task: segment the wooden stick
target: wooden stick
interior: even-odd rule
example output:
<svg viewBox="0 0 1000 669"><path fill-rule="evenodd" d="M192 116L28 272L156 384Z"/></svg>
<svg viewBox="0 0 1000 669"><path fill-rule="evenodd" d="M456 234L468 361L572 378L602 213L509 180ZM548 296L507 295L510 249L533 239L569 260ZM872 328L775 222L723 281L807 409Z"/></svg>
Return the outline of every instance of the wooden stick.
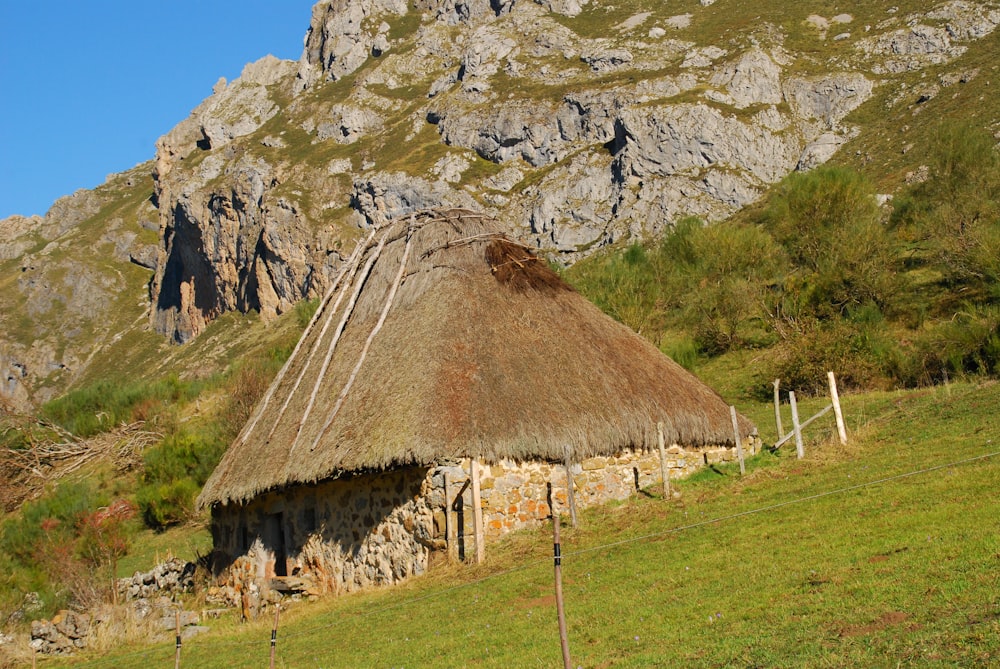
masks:
<svg viewBox="0 0 1000 669"><path fill-rule="evenodd" d="M577 515L576 510L574 484L572 470L571 455L569 446L564 447L564 465L566 474L567 486L567 499L570 511L572 527L577 527Z"/></svg>
<svg viewBox="0 0 1000 669"><path fill-rule="evenodd" d="M308 404L297 426L295 438L290 448L289 453L293 451L298 441L301 431L309 416L314 405L317 394L333 356L337 344L345 328L362 289L371 270L384 248L388 234L388 229L381 237L378 245L368 260L362 272L362 276L354 278L355 288L347 305L330 344L312 391Z"/></svg>
<svg viewBox="0 0 1000 669"><path fill-rule="evenodd" d="M371 240L371 234L368 239L363 243L359 241L349 259L328 289L289 357L268 389L253 415L239 436L239 443L244 443L254 429L270 402L277 387L282 381L292 363L296 358L302 345L321 316L330 299L347 272L349 267L356 262L355 258L360 255L361 248ZM280 412L275 424L279 421L287 405L287 401Z"/></svg>
<svg viewBox="0 0 1000 669"><path fill-rule="evenodd" d="M389 312L403 277L412 245L412 235L408 235L398 272L391 287L378 321L368 336L355 366L329 414L327 419L313 441L310 450L314 450L322 437L333 423L355 381L375 337L382 328Z"/></svg>
<svg viewBox="0 0 1000 669"><path fill-rule="evenodd" d="M175 669L180 669L181 653L181 648L182 644L180 628L180 612L175 610L175 630L176 634L175 639L176 646L175 655Z"/></svg>
<svg viewBox="0 0 1000 669"><path fill-rule="evenodd" d="M800 459L804 457L804 446L802 437L801 428L799 421L797 405L794 391L789 391L789 397L791 408L793 424L793 431L795 439L797 452L797 457Z"/></svg>
<svg viewBox="0 0 1000 669"><path fill-rule="evenodd" d="M561 567L560 524L558 513L553 508L554 550L555 594L556 598L558 624L564 669L572 669L572 663L569 649L568 638L563 599L561 577Z"/></svg>
<svg viewBox="0 0 1000 669"><path fill-rule="evenodd" d="M671 495L669 479L669 474L666 462L665 445L665 441L662 422L657 422L657 432L658 446L661 474L663 495L665 499L669 500Z"/></svg>
<svg viewBox="0 0 1000 669"><path fill-rule="evenodd" d="M773 382L774 396L774 410L777 434L777 437L779 441L785 437L783 429L780 407L780 392L779 394L780 379L775 379Z"/></svg>
<svg viewBox="0 0 1000 669"><path fill-rule="evenodd" d="M741 476L745 474L745 469L744 456L741 441L741 436L739 431L737 413L735 406L730 405L730 411L734 432L734 436L739 463Z"/></svg>
<svg viewBox="0 0 1000 669"><path fill-rule="evenodd" d="M800 423L799 427L802 432L806 427L819 418L823 416L831 410L833 405L831 404L825 407L808 419ZM794 432L791 432L786 435L772 447L772 451L777 450L782 445L794 437Z"/></svg>
<svg viewBox="0 0 1000 669"><path fill-rule="evenodd" d="M280 607L276 605L273 625L271 634L270 657L270 669L275 669L275 661L276 639L279 619Z"/></svg>
<svg viewBox="0 0 1000 669"><path fill-rule="evenodd" d="M371 242L377 230L373 228L365 242L357 246L348 263L338 280L342 282L333 306L328 310L323 326L312 345L291 389L287 394L276 419L273 421L271 429L266 438L265 442L270 440L273 435L307 372L312 368L312 362L347 292L352 285L361 261L363 251L370 247ZM299 343L305 342L305 334L300 338ZM318 308L317 315L322 311ZM276 387L276 383L271 386Z"/></svg>
<svg viewBox="0 0 1000 669"><path fill-rule="evenodd" d="M446 553L448 562L451 563L455 561L457 545L457 533L454 520L452 516L452 502L449 491L449 482L447 472L442 472L443 479L444 495L445 528L446 546Z"/></svg>
<svg viewBox="0 0 1000 669"><path fill-rule="evenodd" d="M470 474L472 493L473 516L475 540L475 556L476 564L482 564L485 556L484 534L480 487L480 469L478 460L472 457L470 465Z"/></svg>
<svg viewBox="0 0 1000 669"><path fill-rule="evenodd" d="M838 391L835 378L833 371L828 371L828 378L833 407L835 415L838 432L841 444L846 445L848 441L846 429L839 399Z"/></svg>

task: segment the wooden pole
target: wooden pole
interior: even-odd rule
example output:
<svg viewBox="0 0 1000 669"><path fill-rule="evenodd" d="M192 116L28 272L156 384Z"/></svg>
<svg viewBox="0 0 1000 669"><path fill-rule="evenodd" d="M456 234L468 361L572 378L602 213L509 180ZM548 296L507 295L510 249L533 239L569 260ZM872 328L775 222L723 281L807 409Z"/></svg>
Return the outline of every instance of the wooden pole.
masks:
<svg viewBox="0 0 1000 669"><path fill-rule="evenodd" d="M483 519L480 488L480 470L478 460L472 457L470 467L470 473L472 493L473 516L475 540L475 556L476 564L481 564L485 556Z"/></svg>
<svg viewBox="0 0 1000 669"><path fill-rule="evenodd" d="M783 439L785 435L783 429L780 407L780 392L779 394L780 379L775 379L773 382L774 410L777 434L777 442Z"/></svg>
<svg viewBox="0 0 1000 669"><path fill-rule="evenodd" d="M731 405L730 408L732 423L734 431L734 435L741 475L745 475L745 467L744 456L741 443L741 436L739 430L736 407Z"/></svg>
<svg viewBox="0 0 1000 669"><path fill-rule="evenodd" d="M182 644L180 628L180 612L175 610L175 643L176 647L175 654L175 669L180 669L181 655L181 648Z"/></svg>
<svg viewBox="0 0 1000 669"><path fill-rule="evenodd" d="M572 669L572 663L569 649L568 638L562 592L561 573L561 567L560 524L558 512L553 508L554 548L555 591L560 639L564 669Z"/></svg>
<svg viewBox="0 0 1000 669"><path fill-rule="evenodd" d="M798 413L796 400L794 391L789 391L789 399L791 407L793 427L797 451L797 457L800 459L804 457L804 447Z"/></svg>
<svg viewBox="0 0 1000 669"><path fill-rule="evenodd" d="M657 422L657 435L662 484L664 498L669 500L671 496L668 470L666 462L665 445L665 440L663 432L663 422Z"/></svg>
<svg viewBox="0 0 1000 669"><path fill-rule="evenodd" d="M573 477L572 470L570 449L567 445L564 450L564 463L566 475L567 487L567 498L570 511L571 521L573 528L577 527L577 518Z"/></svg>
<svg viewBox="0 0 1000 669"><path fill-rule="evenodd" d="M828 371L828 378L833 407L835 415L838 432L841 444L846 445L848 440L846 429L839 399L839 396L834 373L833 371Z"/></svg>
<svg viewBox="0 0 1000 669"><path fill-rule="evenodd" d="M450 496L449 483L447 472L443 472L444 494L445 532L446 536L447 556L448 563L454 562L457 550L457 533L454 519L452 515L452 501Z"/></svg>
<svg viewBox="0 0 1000 669"><path fill-rule="evenodd" d="M270 669L275 669L276 634L277 634L280 607L276 606L273 625L271 634L270 657Z"/></svg>

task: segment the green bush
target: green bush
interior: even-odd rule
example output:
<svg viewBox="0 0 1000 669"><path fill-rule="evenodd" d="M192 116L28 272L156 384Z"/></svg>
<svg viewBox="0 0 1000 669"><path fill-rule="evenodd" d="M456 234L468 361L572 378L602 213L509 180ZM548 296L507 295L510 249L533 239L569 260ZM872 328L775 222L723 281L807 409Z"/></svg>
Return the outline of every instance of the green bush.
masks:
<svg viewBox="0 0 1000 669"><path fill-rule="evenodd" d="M897 271L898 251L891 236L882 224L873 186L864 176L845 168L824 166L810 172L792 174L777 187L769 201L762 219L788 253L797 270L797 276L786 282L784 292L797 291L794 301L806 304L819 315L841 315L846 309L872 302L884 311L891 310L895 305L902 287Z"/></svg>
<svg viewBox="0 0 1000 669"><path fill-rule="evenodd" d="M194 515L194 499L225 451L227 442L209 426L197 433L186 431L168 436L161 444L147 450L144 459L143 481L137 493L137 503L144 522L151 528L160 529L189 520Z"/></svg>
<svg viewBox="0 0 1000 669"><path fill-rule="evenodd" d="M189 400L196 396L201 389L201 383L185 382L174 376L154 382L139 382L123 384L105 380L88 387L73 391L44 405L41 412L44 417L80 437L87 437L113 428L123 423L149 419L164 407L182 400Z"/></svg>
<svg viewBox="0 0 1000 669"><path fill-rule="evenodd" d="M162 529L185 522L195 516L195 501L201 487L190 478L184 478L178 480L141 486L137 494L137 502L144 522L149 528Z"/></svg>
<svg viewBox="0 0 1000 669"><path fill-rule="evenodd" d="M0 551L24 565L33 564L38 544L44 538L59 540L69 540L74 534L81 517L91 509L99 506L100 500L93 486L87 481L62 481L48 494L36 500L24 504L19 515L13 516L3 523L0 533Z"/></svg>
<svg viewBox="0 0 1000 669"><path fill-rule="evenodd" d="M1000 280L1000 152L992 135L985 129L965 124L945 123L940 128L931 151L932 160L929 178L906 193L893 217L894 224L914 228L952 290L961 289L966 300L997 301L1000 296L996 288Z"/></svg>
<svg viewBox="0 0 1000 669"><path fill-rule="evenodd" d="M891 387L901 364L901 354L897 343L882 321L870 322L855 322L848 320L810 321L794 336L787 339L777 347L764 378L780 378L784 388L805 394L824 394L827 390L827 371L835 371L841 389L884 388ZM761 388L761 400L769 397L772 389L770 385Z"/></svg>
<svg viewBox="0 0 1000 669"><path fill-rule="evenodd" d="M902 380L909 385L928 385L967 375L1000 375L1000 307L992 306L977 307L973 306L949 319L930 326L916 336Z"/></svg>

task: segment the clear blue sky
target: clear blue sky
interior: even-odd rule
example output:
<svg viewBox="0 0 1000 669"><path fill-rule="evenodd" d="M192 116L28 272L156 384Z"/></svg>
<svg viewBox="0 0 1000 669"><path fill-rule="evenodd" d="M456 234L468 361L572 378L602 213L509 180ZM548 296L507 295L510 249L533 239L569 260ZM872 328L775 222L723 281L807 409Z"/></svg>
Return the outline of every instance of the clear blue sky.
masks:
<svg viewBox="0 0 1000 669"><path fill-rule="evenodd" d="M114 0L61 1L0 0L0 216L43 214L57 197L102 184L107 174L123 171L154 157L156 139L182 120L209 94L218 78L236 79L245 64L270 54L287 59L299 59L315 0L169 0L163 3Z"/></svg>

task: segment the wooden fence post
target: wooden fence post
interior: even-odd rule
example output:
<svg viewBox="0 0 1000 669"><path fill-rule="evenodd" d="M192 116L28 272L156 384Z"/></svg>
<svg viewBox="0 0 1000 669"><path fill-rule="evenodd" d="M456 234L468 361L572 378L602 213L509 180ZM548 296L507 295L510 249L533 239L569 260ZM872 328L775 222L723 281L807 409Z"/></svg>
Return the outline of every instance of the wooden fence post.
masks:
<svg viewBox="0 0 1000 669"><path fill-rule="evenodd" d="M455 525L455 520L452 515L452 501L450 495L450 488L447 472L443 472L444 500L446 551L447 559L449 563L454 562L457 555L457 533Z"/></svg>
<svg viewBox="0 0 1000 669"><path fill-rule="evenodd" d="M745 474L745 467L744 456L741 443L741 437L738 424L737 412L734 405L730 405L730 411L734 433L735 444L736 446L741 476Z"/></svg>
<svg viewBox="0 0 1000 669"><path fill-rule="evenodd" d="M804 457L804 445L799 420L796 400L794 391L789 391L789 399L791 407L793 426L797 452L797 457L800 459Z"/></svg>
<svg viewBox="0 0 1000 669"><path fill-rule="evenodd" d="M560 524L558 511L554 507L552 511L554 534L554 557L555 591L558 622L564 669L572 669L572 664L568 642L568 637L562 593L561 570Z"/></svg>
<svg viewBox="0 0 1000 669"><path fill-rule="evenodd" d="M780 392L779 394L780 379L774 379L773 384L774 408L777 436L776 442L784 438L783 428L780 409Z"/></svg>
<svg viewBox="0 0 1000 669"><path fill-rule="evenodd" d="M829 385L838 432L841 444L846 445L848 440L843 416L840 404L838 392L835 377L833 371L828 371L828 377Z"/></svg>
<svg viewBox="0 0 1000 669"><path fill-rule="evenodd" d="M571 456L570 449L567 445L564 449L564 462L567 484L567 499L569 507L572 526L575 528L577 527L577 517L575 501L574 483L571 465Z"/></svg>
<svg viewBox="0 0 1000 669"><path fill-rule="evenodd" d="M270 669L275 669L275 661L276 639L280 609L280 607L276 605L273 625L271 633L270 658Z"/></svg>
<svg viewBox="0 0 1000 669"><path fill-rule="evenodd" d="M662 481L663 494L665 499L669 500L671 496L669 478L669 474L666 462L665 445L665 440L663 432L663 422L657 422L657 432L659 456Z"/></svg>
<svg viewBox="0 0 1000 669"><path fill-rule="evenodd" d="M175 669L180 669L181 657L181 649L182 643L180 627L180 612L175 610L175 647L176 645L175 654Z"/></svg>
<svg viewBox="0 0 1000 669"><path fill-rule="evenodd" d="M474 531L475 537L475 556L476 564L482 564L485 556L485 548L483 520L480 486L480 469L478 460L472 457L470 467L471 477Z"/></svg>

